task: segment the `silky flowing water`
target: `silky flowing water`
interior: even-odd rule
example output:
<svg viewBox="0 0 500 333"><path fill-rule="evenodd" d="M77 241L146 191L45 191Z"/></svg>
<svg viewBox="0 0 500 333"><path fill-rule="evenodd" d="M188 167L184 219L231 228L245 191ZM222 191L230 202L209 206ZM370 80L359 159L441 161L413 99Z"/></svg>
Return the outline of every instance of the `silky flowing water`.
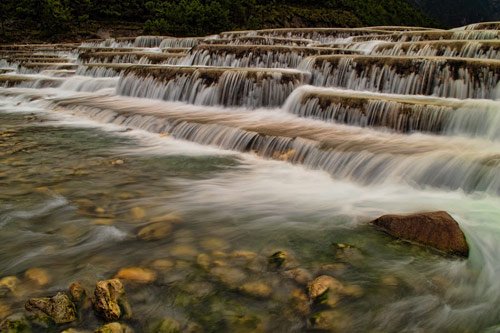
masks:
<svg viewBox="0 0 500 333"><path fill-rule="evenodd" d="M165 317L178 321L182 332L500 332L500 279L500 243L499 100L497 41L487 41L491 58L486 57L476 40L498 38L497 30L462 32L460 47L473 38L478 56L458 62L428 59L403 68L404 50L406 39L419 33L364 29L299 31L230 32L204 40L145 36L134 41L106 41L56 53L74 69L17 60L4 49L0 93L0 278L17 277L15 285L2 284L0 290L0 320L23 313L27 298L54 295L78 280L91 292L96 282L114 277L121 268L139 267L153 271L156 277L147 283L124 281L133 316L125 322L137 332L157 332ZM446 209L463 228L471 249L469 259L459 259L389 237L367 223L385 213L406 213ZM269 266L268 257L278 251L286 251L294 264L309 280L324 273L338 279L351 291L335 304L313 304L307 299L305 283ZM324 56L304 54L302 49L267 51L262 61L258 54L231 49L222 55L224 42L239 46L244 38L258 38L259 42L282 43L301 40L312 46L326 43L341 44L343 50L366 52L360 58L350 55L340 65ZM187 48L179 67L170 60L150 66L147 59L121 57L107 63L76 56L110 47L118 49L144 48L151 53L168 52L168 48ZM69 327L92 331L104 323L89 311L76 322L61 326L32 324L32 332L60 332ZM155 239L141 237L141 229L159 221L169 221L169 230ZM397 49L403 61L380 57L376 48L384 43ZM233 67L189 67L200 52L208 64L228 64ZM26 273L33 268L43 269L49 278L38 283ZM272 57L271 67L288 69L238 69L239 64L260 66ZM248 284L268 287L265 292L245 289ZM216 44L219 37L221 46L197 51L196 46ZM452 38L448 32L436 32L436 39ZM369 64L364 63L371 52L375 55Z"/></svg>

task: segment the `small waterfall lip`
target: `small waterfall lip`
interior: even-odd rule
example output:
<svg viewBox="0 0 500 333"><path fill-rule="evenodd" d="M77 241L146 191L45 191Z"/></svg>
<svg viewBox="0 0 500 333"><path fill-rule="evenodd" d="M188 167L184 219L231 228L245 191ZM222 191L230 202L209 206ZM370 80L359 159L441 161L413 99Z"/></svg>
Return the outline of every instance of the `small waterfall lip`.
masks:
<svg viewBox="0 0 500 333"><path fill-rule="evenodd" d="M22 74L17 73L13 74L0 74L0 86L7 87L17 86L29 88L35 88L56 87L60 86L64 81L64 79L56 77L37 74Z"/></svg>
<svg viewBox="0 0 500 333"><path fill-rule="evenodd" d="M401 43L395 42L383 42L378 44L371 50L370 54L374 55L389 56L407 56L430 57L434 57L438 56L447 58L452 57L462 58L489 59L500 60L500 40L482 40L478 41L456 40L441 40L439 41L411 42L405 42Z"/></svg>
<svg viewBox="0 0 500 333"><path fill-rule="evenodd" d="M483 22L471 24L464 26L456 28L451 29L451 31L475 30L500 30L500 22L498 21L491 21L489 22Z"/></svg>
<svg viewBox="0 0 500 333"><path fill-rule="evenodd" d="M295 46L255 45L224 45L210 44L195 47L191 50L190 54L180 61L180 65L192 66L231 67L238 67L277 68L297 68L304 57L312 55L330 54L335 53L340 54L345 53L349 54L358 52L354 50L334 48L299 47Z"/></svg>
<svg viewBox="0 0 500 333"><path fill-rule="evenodd" d="M500 101L471 99L462 100L458 99L413 95L415 96L387 94L363 91L347 90L335 88L325 88L305 85L298 88L292 93L284 104L282 109L302 117L318 119L331 122L342 123L355 126L380 128L400 132L423 132L454 136L474 137L494 141L500 141Z"/></svg>
<svg viewBox="0 0 500 333"><path fill-rule="evenodd" d="M206 105L243 106L250 108L267 107L277 107L281 105L292 91L310 78L310 73L291 69L241 68L190 66L163 66L141 65L139 66L130 66L126 68L117 88L117 93L126 96L188 102L192 104Z"/></svg>
<svg viewBox="0 0 500 333"><path fill-rule="evenodd" d="M488 59L448 58L440 57L402 57L365 55L361 56L351 55L326 55L307 57L307 67L313 74L312 85L342 87L348 89L363 90L412 95L419 94L466 99L467 98L476 98L497 99L500 91L500 61Z"/></svg>

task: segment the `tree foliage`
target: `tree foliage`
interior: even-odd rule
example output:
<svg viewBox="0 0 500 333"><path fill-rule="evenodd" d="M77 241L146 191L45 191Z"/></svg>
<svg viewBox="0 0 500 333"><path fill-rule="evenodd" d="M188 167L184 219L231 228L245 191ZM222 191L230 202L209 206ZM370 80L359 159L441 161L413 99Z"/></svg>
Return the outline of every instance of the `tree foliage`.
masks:
<svg viewBox="0 0 500 333"><path fill-rule="evenodd" d="M403 0L271 0L96 0L0 0L0 35L4 35L4 40L9 38L7 32L26 31L21 36L35 35L42 39L57 39L63 37L85 36L90 31L120 23L124 25L133 23L142 25L143 33L164 34L179 36L211 34L226 30L283 27L327 26L334 27L353 27L365 25L392 25L396 24L415 25L426 25L433 24L423 14Z"/></svg>

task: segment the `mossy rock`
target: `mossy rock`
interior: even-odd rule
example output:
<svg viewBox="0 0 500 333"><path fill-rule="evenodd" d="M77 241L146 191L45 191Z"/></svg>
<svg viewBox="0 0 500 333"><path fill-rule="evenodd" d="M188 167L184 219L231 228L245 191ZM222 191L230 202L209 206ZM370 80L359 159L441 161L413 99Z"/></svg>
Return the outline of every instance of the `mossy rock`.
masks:
<svg viewBox="0 0 500 333"><path fill-rule="evenodd" d="M171 318L165 318L159 322L152 330L149 331L152 333L180 333L181 331L181 326L179 322Z"/></svg>
<svg viewBox="0 0 500 333"><path fill-rule="evenodd" d="M9 317L3 321L0 325L0 331L3 333L31 333L32 331L31 325L27 319L27 318L20 314L16 314Z"/></svg>

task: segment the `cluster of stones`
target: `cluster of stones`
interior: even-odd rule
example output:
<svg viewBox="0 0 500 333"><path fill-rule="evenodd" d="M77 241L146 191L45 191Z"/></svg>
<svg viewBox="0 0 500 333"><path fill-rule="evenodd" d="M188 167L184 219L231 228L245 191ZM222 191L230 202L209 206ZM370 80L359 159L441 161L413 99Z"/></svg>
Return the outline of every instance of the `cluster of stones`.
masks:
<svg viewBox="0 0 500 333"><path fill-rule="evenodd" d="M187 245L172 248L172 255L191 259L200 271L199 276L213 282L188 284L183 287L194 299L205 296L213 290L212 283L219 285L224 289L251 298L264 301L277 300L287 305L286 316L300 318L309 329L335 331L349 331L352 320L342 311L342 304L363 296L365 292L361 286L344 282L338 279L348 267L364 259L363 253L356 247L345 244L333 244L335 261L312 272L300 265L291 252L282 250L274 251L267 256L244 250L222 251L226 247L223 241L218 239L204 239L200 245L211 252L199 253ZM112 279L97 282L91 295L81 283L75 282L65 291L61 291L49 297L37 297L28 299L25 304L28 315L10 315L1 324L2 331L11 333L30 332L32 327L57 328L66 333L89 332L79 330L71 327L88 326L89 316L92 312L96 321L103 323L93 331L99 333L131 333L132 309L126 297L124 283L135 285L145 285L159 282L161 272L167 276L171 273L174 266L190 265L189 261L174 261L166 258L155 260L145 267L125 267L119 270ZM432 212L405 216L391 215L383 216L371 222L378 228L398 238L430 247L447 254L467 256L469 250L463 233L450 215L444 212ZM171 231L172 223L178 221L170 216L168 224L163 218L138 229L138 238L146 240L153 240L165 237ZM152 332L203 332L198 324L189 323L183 325L173 318L166 318L153 325ZM34 268L25 272L25 279L39 286L46 286L53 279L45 269ZM20 290L20 279L11 275L0 280L0 290L24 297ZM250 325L254 333L264 331L265 324L250 317L240 319L231 326L235 330ZM380 282L385 285L398 285L398 280L392 277L387 277ZM136 219L144 219L144 213L139 207L132 211Z"/></svg>

